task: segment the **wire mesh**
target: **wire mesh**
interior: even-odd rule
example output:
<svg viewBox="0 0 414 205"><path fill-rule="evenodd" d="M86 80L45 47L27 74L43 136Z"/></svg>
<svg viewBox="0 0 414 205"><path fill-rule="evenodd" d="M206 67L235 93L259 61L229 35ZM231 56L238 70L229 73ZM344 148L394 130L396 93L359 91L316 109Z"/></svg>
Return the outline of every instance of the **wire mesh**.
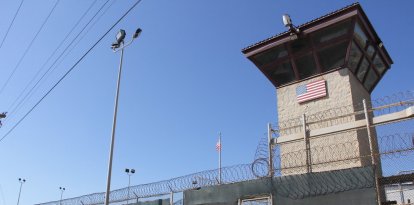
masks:
<svg viewBox="0 0 414 205"><path fill-rule="evenodd" d="M400 204L413 203L413 180L405 171L414 170L414 120L406 118L401 120L379 125L366 127L360 127L314 136L307 141L302 139L284 143L273 146L272 154L273 158L273 167L269 166L268 139L264 136L260 140L252 163L231 166L222 168L222 184L228 184L268 178L272 174L275 185L272 189L277 194L294 199L365 188L374 186L375 180L372 176L374 172L378 172L379 180L388 180L386 184L381 183L381 189L385 195L384 200L392 201L397 198L396 202ZM218 185L218 169L213 169L158 182L150 183L130 187L131 196L128 196L128 187L111 191L110 196L111 203L123 202L132 197L137 198L142 198L158 196ZM364 120L365 116L363 103L354 105L342 106L315 113L307 114L305 127L307 131L314 130L352 123L358 120ZM413 92L409 91L374 100L366 104L375 106L368 110L370 117L383 115L401 111L413 105ZM303 132L304 126L301 118L295 118L279 123L273 127L272 135L276 138ZM72 205L77 204L88 205L103 204L105 193L101 192L63 200L44 203L41 205L50 205L55 204ZM398 183L389 180L395 178L386 177L397 177ZM178 205L183 204L182 200L173 203ZM383 169L374 169L379 166Z"/></svg>

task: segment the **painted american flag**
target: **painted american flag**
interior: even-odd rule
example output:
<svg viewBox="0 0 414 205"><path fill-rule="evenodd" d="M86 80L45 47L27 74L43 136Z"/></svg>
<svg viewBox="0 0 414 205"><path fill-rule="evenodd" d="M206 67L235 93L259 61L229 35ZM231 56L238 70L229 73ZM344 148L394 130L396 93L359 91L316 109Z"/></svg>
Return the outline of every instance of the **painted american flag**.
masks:
<svg viewBox="0 0 414 205"><path fill-rule="evenodd" d="M296 89L296 94L298 102L299 103L307 102L308 101L319 98L324 97L327 95L326 88L326 81L324 80L319 80L307 84L298 86Z"/></svg>

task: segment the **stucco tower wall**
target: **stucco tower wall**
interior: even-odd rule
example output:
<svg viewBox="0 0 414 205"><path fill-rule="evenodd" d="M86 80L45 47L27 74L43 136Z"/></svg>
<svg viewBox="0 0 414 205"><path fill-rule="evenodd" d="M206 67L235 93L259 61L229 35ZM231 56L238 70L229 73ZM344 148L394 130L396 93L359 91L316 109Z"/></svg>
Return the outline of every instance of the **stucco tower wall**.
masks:
<svg viewBox="0 0 414 205"><path fill-rule="evenodd" d="M278 121L279 121L280 137L301 131L300 124L302 115L306 114L307 116L334 108L345 107L340 111L349 110L349 113L362 109L362 99L370 100L370 94L365 90L361 84L347 68L336 71L294 84L283 87L277 89ZM310 147L312 164L317 164L312 167L312 172L340 169L363 166L370 164L370 159L365 156L369 155L369 146L366 130L359 130L340 134L336 134L313 139L310 140ZM282 143L280 147L282 175L303 173L307 171L306 162L305 141L301 141ZM299 104L296 98L296 87L322 79L326 80L327 90L327 96L316 100ZM363 119L363 114L359 116L346 117L345 122L356 121L358 118ZM339 145L336 149L344 149L342 150L335 150L336 155L332 154L332 149L318 149L321 147L334 146ZM318 129L318 124L311 124L307 127L310 129ZM348 160L344 163L332 161L344 160L350 158L353 160ZM375 136L375 130L371 133ZM341 119L340 121L335 123L341 123Z"/></svg>

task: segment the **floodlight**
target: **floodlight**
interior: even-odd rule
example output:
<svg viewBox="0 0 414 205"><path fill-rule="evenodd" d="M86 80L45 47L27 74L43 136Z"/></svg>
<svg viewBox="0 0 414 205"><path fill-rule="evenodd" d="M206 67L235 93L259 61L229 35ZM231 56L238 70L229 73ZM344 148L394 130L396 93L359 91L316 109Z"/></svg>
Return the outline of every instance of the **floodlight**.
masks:
<svg viewBox="0 0 414 205"><path fill-rule="evenodd" d="M21 178L18 178L20 185L19 193L18 198L17 205L19 205L21 193L23 184L24 184L26 180Z"/></svg>
<svg viewBox="0 0 414 205"><path fill-rule="evenodd" d="M114 42L113 44L112 42L111 48L116 49L114 48L119 48L120 46L121 45L116 42Z"/></svg>
<svg viewBox="0 0 414 205"><path fill-rule="evenodd" d="M131 173L134 174L135 172L135 170L133 169L131 169Z"/></svg>
<svg viewBox="0 0 414 205"><path fill-rule="evenodd" d="M289 31L296 34L300 34L298 33L300 32L298 28L295 27L292 23L292 21L289 15L288 14L284 14L282 17L284 26L289 28Z"/></svg>
<svg viewBox="0 0 414 205"><path fill-rule="evenodd" d="M126 170L125 168L125 172L128 173L131 171L127 168Z"/></svg>
<svg viewBox="0 0 414 205"><path fill-rule="evenodd" d="M282 17L284 26L286 27L290 27L292 24L292 22L290 16L288 14L284 14Z"/></svg>
<svg viewBox="0 0 414 205"><path fill-rule="evenodd" d="M112 42L111 48L114 49L119 48L123 42L125 38L126 34L125 30L121 29L120 30L117 34L116 36L116 40L113 44Z"/></svg>
<svg viewBox="0 0 414 205"><path fill-rule="evenodd" d="M116 36L116 40L119 45L121 42L123 42L124 38L125 38L126 34L125 30L121 29L120 30Z"/></svg>
<svg viewBox="0 0 414 205"><path fill-rule="evenodd" d="M142 30L143 29L138 28L134 34L133 36L134 40L136 38L141 34Z"/></svg>

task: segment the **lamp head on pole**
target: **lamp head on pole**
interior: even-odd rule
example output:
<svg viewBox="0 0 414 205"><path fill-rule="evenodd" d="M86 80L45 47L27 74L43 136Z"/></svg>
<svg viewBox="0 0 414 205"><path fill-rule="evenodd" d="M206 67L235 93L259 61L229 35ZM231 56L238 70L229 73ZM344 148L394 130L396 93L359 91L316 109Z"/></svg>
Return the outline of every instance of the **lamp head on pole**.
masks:
<svg viewBox="0 0 414 205"><path fill-rule="evenodd" d="M134 34L133 37L135 40L138 36L139 38L140 33L141 35L142 29L140 28L138 28Z"/></svg>
<svg viewBox="0 0 414 205"><path fill-rule="evenodd" d="M121 29L120 30L117 34L116 37L116 41L117 43L121 43L125 38L126 34L125 30Z"/></svg>
<svg viewBox="0 0 414 205"><path fill-rule="evenodd" d="M126 168L125 171L128 175L130 174L134 174L135 173L135 169L132 169Z"/></svg>
<svg viewBox="0 0 414 205"><path fill-rule="evenodd" d="M4 113L0 113L0 118L6 118L7 114L7 112L2 112Z"/></svg>
<svg viewBox="0 0 414 205"><path fill-rule="evenodd" d="M121 42L122 44L125 38L126 34L125 30L121 29L120 30L117 34L116 36L116 40L113 44L112 42L112 47L113 49L118 48L121 46Z"/></svg>

